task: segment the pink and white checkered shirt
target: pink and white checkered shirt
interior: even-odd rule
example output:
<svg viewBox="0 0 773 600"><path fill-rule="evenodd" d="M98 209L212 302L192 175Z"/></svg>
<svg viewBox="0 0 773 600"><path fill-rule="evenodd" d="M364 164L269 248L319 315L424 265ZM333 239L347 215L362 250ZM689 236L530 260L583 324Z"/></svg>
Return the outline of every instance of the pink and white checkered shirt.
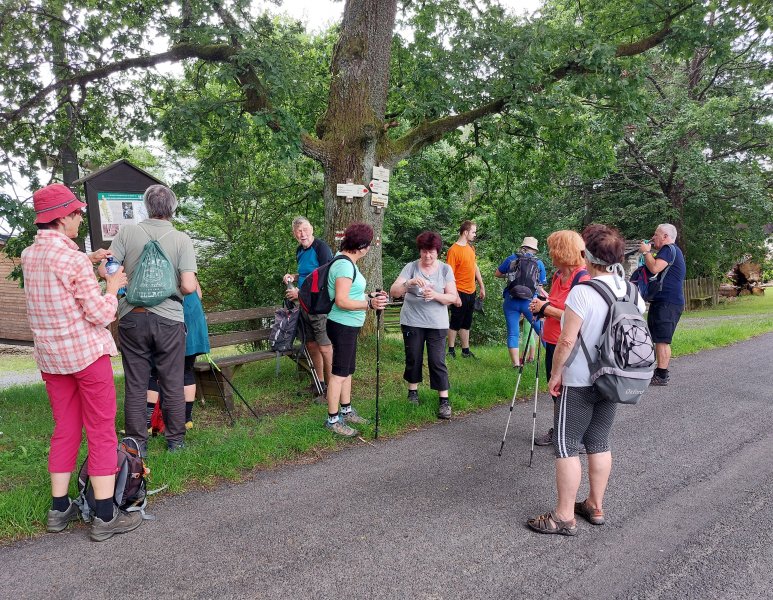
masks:
<svg viewBox="0 0 773 600"><path fill-rule="evenodd" d="M92 264L87 255L79 251L77 245L63 234L52 230L39 230L33 244L24 250L21 257L29 323L33 334L35 359L41 372L56 374L69 374L81 371L105 354L114 355L118 353L112 336L106 328L116 317L117 299L114 295L103 295L94 273Z"/></svg>

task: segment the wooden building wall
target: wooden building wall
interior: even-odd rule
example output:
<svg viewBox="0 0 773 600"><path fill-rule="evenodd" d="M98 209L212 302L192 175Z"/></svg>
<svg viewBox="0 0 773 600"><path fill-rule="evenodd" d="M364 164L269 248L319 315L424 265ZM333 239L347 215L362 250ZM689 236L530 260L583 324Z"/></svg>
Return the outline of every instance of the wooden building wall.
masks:
<svg viewBox="0 0 773 600"><path fill-rule="evenodd" d="M32 333L28 324L24 291L16 280L9 280L8 277L14 266L13 261L5 253L1 244L0 247L0 343L9 343L28 344L32 342Z"/></svg>

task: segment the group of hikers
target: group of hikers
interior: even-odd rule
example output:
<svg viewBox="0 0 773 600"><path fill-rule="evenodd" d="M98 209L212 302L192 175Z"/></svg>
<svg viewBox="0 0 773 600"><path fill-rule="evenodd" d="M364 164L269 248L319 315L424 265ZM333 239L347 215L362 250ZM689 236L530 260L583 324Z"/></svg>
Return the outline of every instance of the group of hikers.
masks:
<svg viewBox="0 0 773 600"><path fill-rule="evenodd" d="M53 501L47 517L47 531L60 532L80 516L80 505L69 498L68 491L85 427L89 451L87 465L95 503L90 535L97 542L137 528L143 519L139 512L121 511L113 500L116 481L116 395L110 358L119 352L107 327L118 313L118 330L125 381L125 433L138 442L138 455L146 457L150 413L160 395L168 451L184 450L186 430L192 427L194 357L208 350L193 241L171 224L178 203L173 191L162 185L150 186L142 197L149 217L139 224L122 226L109 249L84 254L75 243L85 206L65 185L52 184L32 194L38 232L32 245L21 254L29 320L35 344L34 355L46 386L55 424L48 461ZM609 436L617 405L600 395L589 373L609 309L607 294L632 300L642 315L646 304L623 274L625 244L617 229L594 223L579 233L568 230L554 231L547 239L548 252L555 271L548 290L545 266L537 256L539 241L530 236L496 268L494 275L507 281L502 297L511 366L521 369L528 352L520 352L520 319L544 348L549 392L555 403L553 428L536 442L554 447L558 498L556 508L527 522L538 533L576 534L576 514L597 525L604 522L603 499L611 467ZM465 220L442 262L443 240L437 232L425 230L416 237L418 259L408 262L387 291L370 291L358 265L373 243L373 227L356 221L347 227L335 256L304 216L292 222L298 272L284 274L287 300L298 301L299 287L315 270L329 263L327 289L333 304L328 314L300 313L300 327L315 370L322 375L328 411L325 426L335 434L348 437L358 435L352 425L368 423L352 406L352 377L355 371L358 334L369 310L382 311L391 299L402 299L400 323L404 344L407 401L418 405L425 348L431 389L438 392L438 418L449 419L452 414L447 359L476 360L469 343L473 312L485 297L485 287L472 244L478 231L475 222ZM650 384L668 385L671 340L684 305L682 290L685 265L673 225L661 224L639 248L650 284L655 280L647 321L658 362ZM170 270L173 286L163 293L144 284L149 266ZM585 501L575 502L581 476L580 450L587 452L590 492ZM108 258L121 264L117 269L105 269ZM107 281L104 294L93 270ZM574 360L580 345L587 360Z"/></svg>

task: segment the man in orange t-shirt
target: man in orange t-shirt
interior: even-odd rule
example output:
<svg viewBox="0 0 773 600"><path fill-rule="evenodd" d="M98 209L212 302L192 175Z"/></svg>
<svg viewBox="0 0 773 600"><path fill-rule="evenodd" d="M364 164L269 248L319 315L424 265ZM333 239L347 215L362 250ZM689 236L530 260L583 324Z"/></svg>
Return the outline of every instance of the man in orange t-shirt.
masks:
<svg viewBox="0 0 773 600"><path fill-rule="evenodd" d="M456 358L455 347L456 336L458 331L462 346L462 357L467 358L474 357L469 348L469 337L475 300L476 280L480 287L480 298L485 300L485 286L479 269L477 265L475 252L470 243L476 238L477 226L473 221L465 220L460 226L458 239L448 250L446 262L452 269L455 277L458 297L454 305L450 306L450 321L448 333L448 356Z"/></svg>

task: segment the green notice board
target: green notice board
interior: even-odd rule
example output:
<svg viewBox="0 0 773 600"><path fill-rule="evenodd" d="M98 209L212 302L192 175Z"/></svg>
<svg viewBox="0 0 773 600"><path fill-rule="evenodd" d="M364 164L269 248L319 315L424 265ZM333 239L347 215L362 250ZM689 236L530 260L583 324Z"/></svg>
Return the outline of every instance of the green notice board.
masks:
<svg viewBox="0 0 773 600"><path fill-rule="evenodd" d="M138 223L147 218L147 212L143 202L143 194L132 192L97 192L97 198L99 209L101 231L103 240L108 241L115 238L122 225Z"/></svg>

